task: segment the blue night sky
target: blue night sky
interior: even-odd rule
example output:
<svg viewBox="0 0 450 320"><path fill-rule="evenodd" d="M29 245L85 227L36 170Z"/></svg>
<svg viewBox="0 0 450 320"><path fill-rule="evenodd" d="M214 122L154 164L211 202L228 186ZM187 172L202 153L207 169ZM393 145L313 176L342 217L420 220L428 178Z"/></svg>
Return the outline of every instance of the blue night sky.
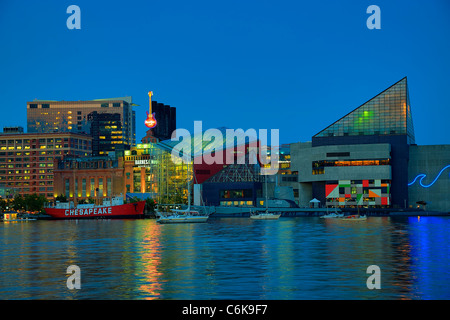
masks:
<svg viewBox="0 0 450 320"><path fill-rule="evenodd" d="M26 127L26 102L34 99L65 100L86 100L130 95L137 104L137 141L144 136L146 129L143 123L148 109L148 90L154 91L154 100L177 107L177 126L193 131L193 120L203 120L203 129L216 127L280 129L280 143L304 141L405 76L408 80L417 144L450 144L448 129L450 113L447 95L450 90L450 0L415 1L407 0L387 1L376 0L276 1L215 0L197 1L95 1L78 0L30 1L0 0L0 69L1 127L19 125ZM66 8L73 3L81 8L81 30L68 30ZM381 8L381 30L368 30L366 8L373 3Z"/></svg>

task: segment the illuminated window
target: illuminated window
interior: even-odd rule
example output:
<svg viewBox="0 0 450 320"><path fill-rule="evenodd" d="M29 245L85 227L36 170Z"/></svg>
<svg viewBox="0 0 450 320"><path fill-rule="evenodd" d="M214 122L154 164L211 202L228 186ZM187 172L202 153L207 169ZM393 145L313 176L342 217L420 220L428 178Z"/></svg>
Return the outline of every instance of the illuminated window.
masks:
<svg viewBox="0 0 450 320"><path fill-rule="evenodd" d="M386 165L390 165L390 159L379 159L375 160L330 160L312 161L312 175L320 174L324 174L324 167L330 167L353 166L371 166Z"/></svg>
<svg viewBox="0 0 450 320"><path fill-rule="evenodd" d="M406 77L384 91L351 112L314 136L313 138L322 137L345 136L368 135L382 135L403 134L407 135L411 143L414 143L415 138L410 105L407 81Z"/></svg>
<svg viewBox="0 0 450 320"><path fill-rule="evenodd" d="M82 179L82 197L86 197L86 179Z"/></svg>

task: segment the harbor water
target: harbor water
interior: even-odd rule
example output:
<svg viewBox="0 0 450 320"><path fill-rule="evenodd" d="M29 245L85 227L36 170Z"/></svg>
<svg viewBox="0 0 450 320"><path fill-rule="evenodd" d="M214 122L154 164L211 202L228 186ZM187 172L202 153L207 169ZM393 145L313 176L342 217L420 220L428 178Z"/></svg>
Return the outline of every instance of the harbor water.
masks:
<svg viewBox="0 0 450 320"><path fill-rule="evenodd" d="M327 299L450 299L450 275L447 270L450 263L450 217L370 217L365 221L351 222L313 217L283 217L274 221L254 220L247 218L210 218L207 223L191 224L159 225L154 219L126 220L45 220L22 222L5 222L0 224L0 299L118 299L122 300L165 299L269 299L282 300ZM79 267L80 289L69 289L67 267L75 265ZM372 265L378 266L380 289L369 289L366 282L371 275L367 270Z"/></svg>

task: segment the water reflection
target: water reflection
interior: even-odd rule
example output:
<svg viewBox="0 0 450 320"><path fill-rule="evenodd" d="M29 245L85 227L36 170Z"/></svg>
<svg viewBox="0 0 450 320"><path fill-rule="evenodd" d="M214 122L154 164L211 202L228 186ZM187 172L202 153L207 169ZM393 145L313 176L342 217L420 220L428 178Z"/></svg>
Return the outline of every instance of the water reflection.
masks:
<svg viewBox="0 0 450 320"><path fill-rule="evenodd" d="M161 266L161 254L160 229L154 224L143 224L137 233L138 238L142 238L142 252L137 256L141 257L135 267L142 272L142 276L136 278L136 280L139 285L139 295L146 299L153 299L160 298L161 292L161 279L162 274L160 264ZM141 235L138 235L140 231Z"/></svg>
<svg viewBox="0 0 450 320"><path fill-rule="evenodd" d="M261 221L242 218L212 219L207 224L159 225L153 220L99 220L41 221L0 225L0 299L449 299L447 287L450 283L446 270L450 262L448 251L450 218L440 217L402 218L395 219L370 217L364 222L347 222L331 219L305 218L283 218L276 221ZM73 263L81 268L81 290L69 290L66 286L66 268ZM369 290L366 286L367 266L378 265L382 273L382 290Z"/></svg>
<svg viewBox="0 0 450 320"><path fill-rule="evenodd" d="M408 224L411 230L408 234L413 260L412 267L416 275L415 282L422 299L449 299L450 295L448 288L450 284L450 277L446 267L444 270L443 266L450 266L449 246L450 240L448 217L421 217L419 218L408 218Z"/></svg>

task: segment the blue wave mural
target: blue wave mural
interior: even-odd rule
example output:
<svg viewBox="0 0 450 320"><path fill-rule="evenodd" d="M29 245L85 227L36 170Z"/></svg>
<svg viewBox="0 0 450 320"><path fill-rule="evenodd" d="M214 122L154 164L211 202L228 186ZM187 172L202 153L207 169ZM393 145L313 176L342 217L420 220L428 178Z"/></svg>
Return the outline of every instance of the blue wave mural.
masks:
<svg viewBox="0 0 450 320"><path fill-rule="evenodd" d="M444 171L445 170L449 168L450 168L450 165L446 165L448 166L443 167L437 175L435 179L429 184L425 184L423 183L423 179L425 179L427 175L425 174L419 174L413 179L414 180L407 185L409 186L413 185L418 179L420 185L425 188L431 187L438 179ZM450 179L450 175L449 173L449 177Z"/></svg>

